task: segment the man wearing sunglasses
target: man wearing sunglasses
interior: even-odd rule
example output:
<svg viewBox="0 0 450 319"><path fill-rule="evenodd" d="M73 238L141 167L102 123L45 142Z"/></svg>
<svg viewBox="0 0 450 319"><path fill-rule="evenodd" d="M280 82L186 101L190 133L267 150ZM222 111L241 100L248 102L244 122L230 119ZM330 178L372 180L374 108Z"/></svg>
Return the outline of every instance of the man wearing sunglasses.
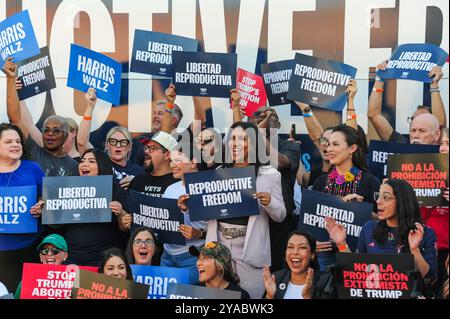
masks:
<svg viewBox="0 0 450 319"><path fill-rule="evenodd" d="M177 144L176 140L169 134L165 132L158 132L150 139L144 140L144 151L145 153L144 168L146 172L135 177L130 184L129 189L135 191L151 196L158 197L162 197L167 187L179 181L173 177L170 166L170 151L176 148Z"/></svg>
<svg viewBox="0 0 450 319"><path fill-rule="evenodd" d="M64 238L57 234L52 234L47 236L46 236L38 246L39 257L42 264L46 264L59 265L64 264L68 257L68 247L66 242ZM15 299L20 299L22 283L20 282L14 294Z"/></svg>
<svg viewBox="0 0 450 319"><path fill-rule="evenodd" d="M4 73L7 75L7 112L10 122L20 128L25 138L25 144L31 160L36 161L44 172L46 176L64 176L77 175L77 169L78 163L65 153L63 149L64 144L69 134L69 125L65 118L55 115L49 117L45 120L41 130L37 128L27 107L24 101L19 102L17 90L22 88L22 84L17 79L17 66L13 63L11 58L8 58L3 68Z"/></svg>

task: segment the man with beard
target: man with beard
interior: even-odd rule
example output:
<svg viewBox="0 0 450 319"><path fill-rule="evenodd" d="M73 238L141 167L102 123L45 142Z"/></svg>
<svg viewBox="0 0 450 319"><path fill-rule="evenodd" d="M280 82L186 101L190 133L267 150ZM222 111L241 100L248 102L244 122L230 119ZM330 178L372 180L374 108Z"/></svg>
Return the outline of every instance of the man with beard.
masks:
<svg viewBox="0 0 450 319"><path fill-rule="evenodd" d="M12 58L8 58L4 65L3 70L7 77L7 112L10 122L20 128L24 136L27 150L31 160L36 161L46 176L64 176L77 175L77 171L78 163L65 153L63 149L64 144L69 134L69 126L67 121L63 117L55 115L49 117L45 120L41 132L35 125L31 115L24 103L19 102L16 85L17 71L17 66L12 62Z"/></svg>
<svg viewBox="0 0 450 319"><path fill-rule="evenodd" d="M170 152L176 148L177 144L176 140L169 134L165 132L160 132L155 134L152 138L144 141L145 144L144 149L145 156L144 161L144 167L146 173L136 176L132 181L128 189L135 191L151 196L158 197L162 197L167 187L179 181L180 180L174 178L170 166Z"/></svg>

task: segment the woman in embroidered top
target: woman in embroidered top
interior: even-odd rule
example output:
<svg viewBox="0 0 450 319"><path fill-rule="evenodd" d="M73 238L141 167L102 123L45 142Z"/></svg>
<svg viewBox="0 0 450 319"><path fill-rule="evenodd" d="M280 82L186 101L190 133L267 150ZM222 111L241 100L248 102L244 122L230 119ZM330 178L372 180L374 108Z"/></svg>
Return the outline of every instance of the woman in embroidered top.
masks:
<svg viewBox="0 0 450 319"><path fill-rule="evenodd" d="M381 182L378 179L367 172L366 158L361 146L362 144L361 135L352 127L345 125L339 125L334 128L329 140L329 144L327 150L332 167L328 173L317 178L313 186L314 190L342 197L343 201L349 201L354 200L374 203L374 193L378 191ZM331 242L325 242L317 244L317 249L321 271L325 270L326 266L334 262L333 246Z"/></svg>

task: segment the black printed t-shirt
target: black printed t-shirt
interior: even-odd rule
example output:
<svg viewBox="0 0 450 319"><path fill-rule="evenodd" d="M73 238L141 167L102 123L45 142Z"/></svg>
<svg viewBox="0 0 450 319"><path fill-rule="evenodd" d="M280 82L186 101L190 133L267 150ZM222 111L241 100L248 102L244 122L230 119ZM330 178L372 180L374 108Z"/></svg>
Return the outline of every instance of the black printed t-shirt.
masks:
<svg viewBox="0 0 450 319"><path fill-rule="evenodd" d="M158 197L162 197L167 187L179 181L179 179L174 179L172 172L165 175L159 176L155 176L145 173L135 177L130 183L129 190L132 190L150 196Z"/></svg>

